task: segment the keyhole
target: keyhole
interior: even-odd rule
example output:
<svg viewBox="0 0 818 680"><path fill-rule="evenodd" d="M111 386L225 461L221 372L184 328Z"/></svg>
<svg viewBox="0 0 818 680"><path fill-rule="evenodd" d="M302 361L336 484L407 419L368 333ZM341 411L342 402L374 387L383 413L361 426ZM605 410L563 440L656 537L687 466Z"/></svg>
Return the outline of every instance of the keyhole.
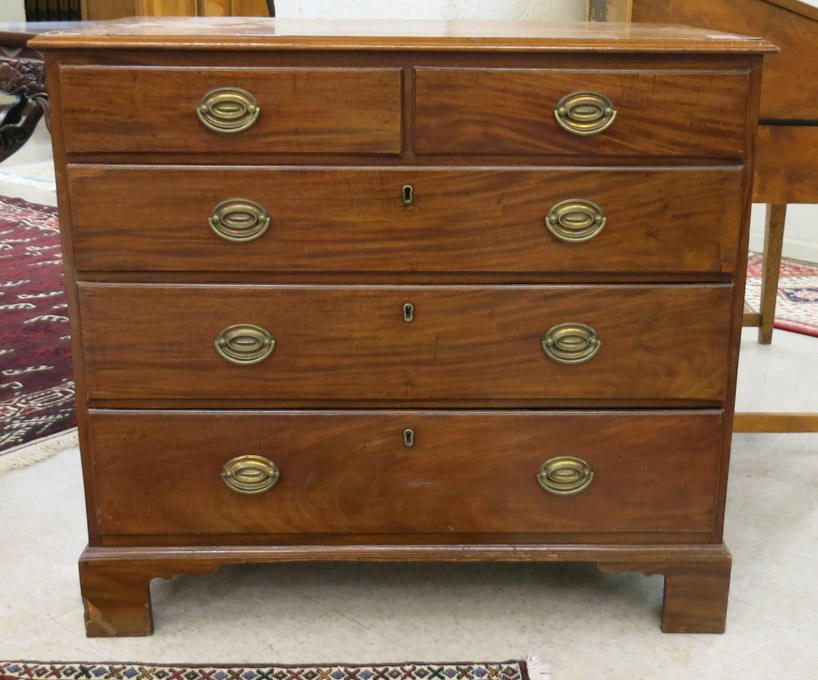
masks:
<svg viewBox="0 0 818 680"><path fill-rule="evenodd" d="M414 318L414 306L410 303L406 303L403 307L403 317L406 322L412 322Z"/></svg>
<svg viewBox="0 0 818 680"><path fill-rule="evenodd" d="M406 428L403 433L404 445L407 447L414 447L415 436L414 431L410 428Z"/></svg>
<svg viewBox="0 0 818 680"><path fill-rule="evenodd" d="M403 201L405 205L409 205L413 203L414 197L414 190L412 185L404 185L402 192L403 196Z"/></svg>

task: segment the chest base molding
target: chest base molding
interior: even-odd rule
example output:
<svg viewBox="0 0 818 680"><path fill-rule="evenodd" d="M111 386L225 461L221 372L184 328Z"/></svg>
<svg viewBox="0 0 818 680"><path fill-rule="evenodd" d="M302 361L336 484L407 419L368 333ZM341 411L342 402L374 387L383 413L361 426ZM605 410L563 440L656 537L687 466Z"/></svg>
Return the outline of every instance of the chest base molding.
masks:
<svg viewBox="0 0 818 680"><path fill-rule="evenodd" d="M696 633L724 633L732 556L724 545L681 546L551 545L385 545L348 546L304 546L222 547L86 548L79 561L87 633L91 637L146 636L154 632L149 584L152 578L170 578L179 574L210 574L224 564L252 564L282 562L347 561L372 562L595 562L604 573L632 571L648 575L663 574L665 581L661 628L663 632Z"/></svg>

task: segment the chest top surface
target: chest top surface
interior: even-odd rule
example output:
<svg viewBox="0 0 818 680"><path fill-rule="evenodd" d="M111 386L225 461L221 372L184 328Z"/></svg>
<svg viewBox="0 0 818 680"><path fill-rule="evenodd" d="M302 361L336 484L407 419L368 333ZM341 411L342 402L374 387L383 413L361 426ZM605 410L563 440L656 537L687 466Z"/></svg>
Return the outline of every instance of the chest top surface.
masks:
<svg viewBox="0 0 818 680"><path fill-rule="evenodd" d="M463 21L421 20L399 21L375 20L294 20L234 17L213 19L201 18L133 18L110 22L89 22L71 29L38 36L31 44L37 48L73 48L220 49L304 50L459 50L571 52L578 51L646 52L762 53L775 51L775 47L764 39L675 25L614 23L564 23L529 21Z"/></svg>

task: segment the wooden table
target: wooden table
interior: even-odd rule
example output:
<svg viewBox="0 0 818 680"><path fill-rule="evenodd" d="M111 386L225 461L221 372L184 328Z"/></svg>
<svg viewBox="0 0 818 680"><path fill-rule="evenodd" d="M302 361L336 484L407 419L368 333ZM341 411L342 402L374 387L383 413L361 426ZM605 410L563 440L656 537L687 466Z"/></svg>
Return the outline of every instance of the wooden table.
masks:
<svg viewBox="0 0 818 680"><path fill-rule="evenodd" d="M818 50L818 8L796 0L634 0L632 14L633 22L661 22L682 23L745 34L761 35L778 46L781 52L765 61L763 78L753 200L767 205L761 303L759 314L745 314L744 326L759 326L759 343L771 343L787 204L792 203L818 203L818 59L814 56ZM818 413L744 413L736 415L735 426L737 431L818 432Z"/></svg>

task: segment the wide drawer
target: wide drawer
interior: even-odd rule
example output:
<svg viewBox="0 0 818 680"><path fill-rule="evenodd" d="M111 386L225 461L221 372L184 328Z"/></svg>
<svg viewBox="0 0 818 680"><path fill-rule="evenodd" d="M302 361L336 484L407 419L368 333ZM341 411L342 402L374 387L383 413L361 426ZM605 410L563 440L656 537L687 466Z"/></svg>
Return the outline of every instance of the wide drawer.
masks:
<svg viewBox="0 0 818 680"><path fill-rule="evenodd" d="M323 68L172 68L79 66L60 66L63 136L66 152L199 152L212 156L221 152L246 153L343 153L400 154L402 147L401 116L402 72L397 68L367 68L345 69ZM248 129L239 129L256 118Z"/></svg>
<svg viewBox="0 0 818 680"><path fill-rule="evenodd" d="M293 403L314 400L448 400L493 402L512 400L654 399L720 401L726 396L731 285L698 286L248 286L109 284L81 283L79 293L88 394L93 399L153 398L270 399ZM549 337L572 357L574 351L596 353L585 360L567 364L548 357L545 348Z"/></svg>
<svg viewBox="0 0 818 680"><path fill-rule="evenodd" d="M637 155L658 156L665 155L742 157L745 144L750 73L717 71L429 68L416 70L416 151L420 154L486 154Z"/></svg>
<svg viewBox="0 0 818 680"><path fill-rule="evenodd" d="M713 532L722 421L721 412L600 413L486 412L270 412L92 411L89 418L89 455L96 520L100 533L127 535L188 534L381 534L424 533L429 534L563 532ZM271 489L248 495L229 487L222 475L230 461L228 481L234 484L271 481L277 469L278 480ZM541 485L537 477L544 463L567 456L580 460L551 462L548 478L570 494L559 495ZM406 446L406 429L414 433L413 446Z"/></svg>
<svg viewBox="0 0 818 680"><path fill-rule="evenodd" d="M80 270L202 270L328 272L724 272L734 270L740 209L741 169L581 169L367 168L242 168L82 165L68 166L76 264ZM406 204L405 186L412 192Z"/></svg>

